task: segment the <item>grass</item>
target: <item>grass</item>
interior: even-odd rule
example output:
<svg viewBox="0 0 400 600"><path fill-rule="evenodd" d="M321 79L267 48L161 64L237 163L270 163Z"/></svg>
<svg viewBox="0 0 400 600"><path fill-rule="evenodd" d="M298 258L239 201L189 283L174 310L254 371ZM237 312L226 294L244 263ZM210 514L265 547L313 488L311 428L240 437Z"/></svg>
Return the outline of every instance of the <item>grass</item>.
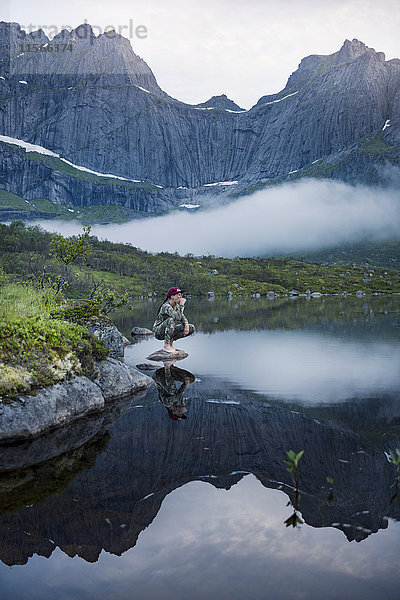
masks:
<svg viewBox="0 0 400 600"><path fill-rule="evenodd" d="M29 217L40 218L58 217L69 221L79 219L83 224L121 222L126 222L137 216L145 216L146 213L116 205L96 205L81 207L75 207L69 210L67 206L56 204L45 198L40 198L27 201L23 198L13 193L0 189L0 218L3 211L9 218L25 218Z"/></svg>
<svg viewBox="0 0 400 600"><path fill-rule="evenodd" d="M41 212L45 216L51 215L55 216L59 216L67 219L71 219L71 214L67 207L55 204L47 199L41 198L28 201L21 197L13 193L0 189L0 217L2 212L8 213L13 212L18 218L18 213L25 215L31 213L40 216L36 214Z"/></svg>
<svg viewBox="0 0 400 600"><path fill-rule="evenodd" d="M60 304L54 297L54 293L49 290L41 291L36 290L29 285L13 284L9 284L0 289L0 320L12 321L21 317L22 315L26 317L38 317L46 319L50 317L50 313Z"/></svg>
<svg viewBox="0 0 400 600"><path fill-rule="evenodd" d="M36 389L67 379L74 375L89 375L94 372L96 360L104 360L109 353L101 341L91 335L85 327L58 318L51 318L51 312L56 310L59 303L50 290L40 292L29 285L13 284L5 284L0 290L0 398L14 398L20 394L34 393Z"/></svg>

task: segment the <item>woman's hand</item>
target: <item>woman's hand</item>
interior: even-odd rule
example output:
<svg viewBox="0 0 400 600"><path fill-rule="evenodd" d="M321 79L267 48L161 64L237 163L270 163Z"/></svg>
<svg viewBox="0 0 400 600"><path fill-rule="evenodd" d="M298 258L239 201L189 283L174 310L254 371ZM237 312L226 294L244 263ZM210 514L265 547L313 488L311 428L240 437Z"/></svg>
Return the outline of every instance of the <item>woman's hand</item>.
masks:
<svg viewBox="0 0 400 600"><path fill-rule="evenodd" d="M187 336L189 333L189 325L187 322L184 326L184 336Z"/></svg>
<svg viewBox="0 0 400 600"><path fill-rule="evenodd" d="M179 300L179 304L183 306L185 305L186 301L186 299L182 297Z"/></svg>

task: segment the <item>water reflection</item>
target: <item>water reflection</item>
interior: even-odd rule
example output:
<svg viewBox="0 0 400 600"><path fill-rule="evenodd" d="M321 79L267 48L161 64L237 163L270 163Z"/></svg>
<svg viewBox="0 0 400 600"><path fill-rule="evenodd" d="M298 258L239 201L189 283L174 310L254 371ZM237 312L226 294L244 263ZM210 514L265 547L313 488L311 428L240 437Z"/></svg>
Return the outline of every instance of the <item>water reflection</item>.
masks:
<svg viewBox="0 0 400 600"><path fill-rule="evenodd" d="M400 518L400 508L397 503L391 503L393 471L384 454L376 445L332 424L319 422L315 419L284 407L260 403L252 393L240 391L214 380L195 382L186 390L190 403L190 419L181 422L181 427L166 419L155 388L126 412L108 429L110 437L90 467L75 473L64 490L49 487L48 468L38 469L35 475L35 488L29 497L29 485L25 488L22 505L15 506L14 512L4 512L0 517L0 559L7 564L24 564L34 553L42 554L57 546L69 556L77 555L90 562L97 561L102 550L119 555L135 545L139 535L155 518L163 501L170 492L193 480L205 481L218 488L229 489L251 472L265 487L283 490L296 507L296 491L284 461L287 448L305 448L301 462L300 491L302 520L315 527L338 527L349 540L362 540L372 533L387 527L387 517ZM10 480L1 489L1 506L9 506L7 500L19 487L10 488ZM328 502L327 474L335 480L335 494L333 500ZM13 474L14 482L24 477L21 471Z"/></svg>
<svg viewBox="0 0 400 600"><path fill-rule="evenodd" d="M286 402L297 402L307 406L342 402L351 398L363 398L373 395L396 394L400 393L400 345L391 341L358 340L298 329L293 331L218 331L211 334L198 333L192 338L187 340L185 348L189 353L184 365L198 373L217 376L237 384L246 389L250 389ZM127 347L126 361L134 364L158 347L158 341L153 339L134 347Z"/></svg>
<svg viewBox="0 0 400 600"><path fill-rule="evenodd" d="M107 597L102 587L106 572L111 586L118 585L121 572L131 577L120 598L130 598L132 589L144 590L144 581L163 581L166 586L169 574L183 584L175 598L213 596L206 583L218 571L221 596L264 598L268 577L272 577L278 597L296 597L279 594L279 583L293 577L301 588L311 590L314 564L331 591L316 586L308 598L334 598L333 591L359 581L363 571L360 550L346 550L347 541L357 541L378 581L375 589L384 590L386 598L396 598L393 565L383 540L391 539L390 551L398 552L399 544L386 528L400 520L400 505L398 501L398 471L385 454L400 447L399 348L394 336L399 315L380 315L386 326L375 336L351 328L351 311L335 324L330 317L297 329L201 332L187 342L189 357L177 365L172 361L154 372L155 385L144 396L117 403L108 416L102 415L75 423L70 430L57 430L38 440L0 449L0 467L9 469L0 476L0 559L7 565L29 564L18 575L0 567L10 590L38 567L35 556L52 557L34 578L37 583L60 571L75 582L88 579L82 563L98 563L101 567L85 594L76 591L75 598ZM134 345L126 353L126 361L137 365L158 342L149 341ZM297 483L285 462L289 450L305 451L299 463ZM241 596L230 585L238 571L253 574ZM381 552L385 551L391 569L377 569ZM48 600L52 593L42 585L39 596ZM166 595L160 590L141 597L150 599ZM364 584L362 594L350 596L368 598L369 586ZM183 532L181 519L186 519L182 506L186 507L188 525ZM64 556L84 559L65 563ZM172 554L182 559L177 570ZM166 415L166 410L180 421L179 425ZM270 576L265 576L265 560L270 567ZM73 591L58 596L64 598L74 597ZM240 498L240 505L234 510L234 497ZM231 564L228 552L238 552ZM63 574L66 590L72 585ZM131 566L135 564L140 571L140 578ZM171 542L178 539L174 554ZM192 594L193 580L199 584Z"/></svg>
<svg viewBox="0 0 400 600"><path fill-rule="evenodd" d="M171 420L177 421L187 418L187 409L183 395L188 386L195 381L195 376L190 372L175 366L175 360L164 361L164 366L156 370L153 376L157 389L160 401L164 405ZM178 389L177 382L181 384Z"/></svg>
<svg viewBox="0 0 400 600"><path fill-rule="evenodd" d="M210 303L205 299L193 297L187 307L191 320L196 324L196 332L209 333L232 330L239 331L262 330L303 330L333 334L340 337L380 341L398 341L400 324L400 296L391 295L364 298L348 297L325 297L314 299L308 302L304 297L293 300L283 297L273 300L263 297L258 299L237 297L228 302L225 298L215 297L214 302ZM159 303L156 298L142 301L132 301L133 310L123 309L114 314L120 328L128 338L133 325L151 328L154 320L154 314Z"/></svg>

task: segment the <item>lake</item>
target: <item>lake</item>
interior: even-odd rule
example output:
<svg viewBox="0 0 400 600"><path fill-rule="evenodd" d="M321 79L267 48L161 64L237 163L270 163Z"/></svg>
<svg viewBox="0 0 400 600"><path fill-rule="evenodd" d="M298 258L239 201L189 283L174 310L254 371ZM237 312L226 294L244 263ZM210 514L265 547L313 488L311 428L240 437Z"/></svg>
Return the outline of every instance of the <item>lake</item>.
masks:
<svg viewBox="0 0 400 600"><path fill-rule="evenodd" d="M114 404L102 414L91 416L30 442L0 447L0 592L2 598L54 600L129 599L154 600L257 599L395 599L399 598L400 508L395 465L388 460L390 451L400 447L400 296L365 297L277 298L188 299L185 311L197 333L175 345L189 352L188 358L147 373L157 382L146 393ZM151 327L160 300L136 301L132 311L120 310L113 319L127 336L132 326ZM162 344L152 338L127 346L124 360L131 365L149 362L146 357ZM289 450L304 451L297 466L298 483L285 462ZM176 414L168 403L171 393L181 409Z"/></svg>

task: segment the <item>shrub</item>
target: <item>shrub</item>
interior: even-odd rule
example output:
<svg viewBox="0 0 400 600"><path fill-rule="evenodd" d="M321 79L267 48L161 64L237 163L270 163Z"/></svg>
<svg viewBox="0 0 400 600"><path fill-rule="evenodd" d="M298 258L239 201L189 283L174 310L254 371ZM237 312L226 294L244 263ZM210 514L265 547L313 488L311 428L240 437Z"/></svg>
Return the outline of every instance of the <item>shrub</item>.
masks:
<svg viewBox="0 0 400 600"><path fill-rule="evenodd" d="M70 377L75 374L93 375L96 360L104 360L108 355L108 350L102 342L90 334L84 327L65 321L36 317L21 317L12 321L0 320L0 362L1 366L0 387L0 396L14 397L19 393L25 393Z"/></svg>

